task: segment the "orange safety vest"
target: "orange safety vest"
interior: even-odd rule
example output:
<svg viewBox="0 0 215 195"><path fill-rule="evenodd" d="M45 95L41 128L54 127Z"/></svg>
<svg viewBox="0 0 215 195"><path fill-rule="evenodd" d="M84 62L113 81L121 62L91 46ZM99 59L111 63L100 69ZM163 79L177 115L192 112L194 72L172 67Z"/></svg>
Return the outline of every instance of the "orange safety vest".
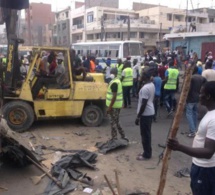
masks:
<svg viewBox="0 0 215 195"><path fill-rule="evenodd" d="M90 63L90 71L91 73L95 73L96 71L96 69L95 71L96 67L95 63L91 60Z"/></svg>

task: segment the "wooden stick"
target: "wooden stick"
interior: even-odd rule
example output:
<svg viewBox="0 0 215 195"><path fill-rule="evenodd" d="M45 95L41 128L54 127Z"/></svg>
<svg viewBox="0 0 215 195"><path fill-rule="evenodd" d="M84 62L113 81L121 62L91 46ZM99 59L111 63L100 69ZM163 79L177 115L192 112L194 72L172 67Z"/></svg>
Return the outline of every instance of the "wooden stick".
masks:
<svg viewBox="0 0 215 195"><path fill-rule="evenodd" d="M50 179L56 183L56 185L62 189L63 188L61 183L55 178L47 171L40 165L38 164L32 159L28 156L26 157L38 168L45 173L46 173L46 174Z"/></svg>
<svg viewBox="0 0 215 195"><path fill-rule="evenodd" d="M169 138L175 138L177 134L177 132L179 128L179 124L181 120L183 114L186 101L190 87L191 80L193 71L195 66L195 63L192 63L188 69L186 71L185 76L185 80L183 84L182 91L180 96L179 103L177 109L172 125L169 136ZM157 195L162 195L163 193L166 181L166 178L168 170L168 165L171 154L171 150L167 147L166 147L163 159L162 170L161 169L160 181L159 186L157 191Z"/></svg>
<svg viewBox="0 0 215 195"><path fill-rule="evenodd" d="M121 195L120 183L119 182L118 171L117 170L113 170L115 171L116 182L117 186L118 195Z"/></svg>
<svg viewBox="0 0 215 195"><path fill-rule="evenodd" d="M110 189L113 194L113 195L117 195L116 194L113 189L106 175L104 175L104 177Z"/></svg>

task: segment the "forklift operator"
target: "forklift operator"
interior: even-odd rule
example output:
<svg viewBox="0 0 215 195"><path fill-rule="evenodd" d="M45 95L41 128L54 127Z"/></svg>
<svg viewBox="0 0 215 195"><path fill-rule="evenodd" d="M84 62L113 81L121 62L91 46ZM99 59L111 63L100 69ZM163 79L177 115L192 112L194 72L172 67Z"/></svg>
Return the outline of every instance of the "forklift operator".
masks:
<svg viewBox="0 0 215 195"><path fill-rule="evenodd" d="M56 84L56 88L63 88L64 85L66 81L65 80L66 76L65 75L65 68L63 64L64 58L63 54L61 53L59 53L57 57L57 66L55 70L55 74L53 75L48 75L45 77L41 77L43 76L38 77L36 82L32 89L33 100L34 98L35 100L39 92L43 86L48 87L51 83L51 85Z"/></svg>

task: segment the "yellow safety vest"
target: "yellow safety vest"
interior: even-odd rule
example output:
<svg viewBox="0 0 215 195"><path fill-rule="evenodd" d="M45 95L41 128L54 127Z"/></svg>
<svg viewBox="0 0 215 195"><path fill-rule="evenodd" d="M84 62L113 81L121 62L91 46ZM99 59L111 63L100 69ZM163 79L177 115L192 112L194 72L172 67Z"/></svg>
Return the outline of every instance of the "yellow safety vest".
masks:
<svg viewBox="0 0 215 195"><path fill-rule="evenodd" d="M117 64L117 68L118 72L117 76L120 80L122 76L122 70L124 66L123 64Z"/></svg>
<svg viewBox="0 0 215 195"><path fill-rule="evenodd" d="M113 94L111 88L112 84L115 83L119 86L118 87L116 99L113 105L113 108L122 108L123 103L123 99L122 86L121 81L117 78L116 78L112 80L109 85L107 90L106 99L106 106L109 107L111 103L113 96Z"/></svg>
<svg viewBox="0 0 215 195"><path fill-rule="evenodd" d="M8 59L4 57L5 58L2 58L3 65L4 64L6 64L7 60Z"/></svg>
<svg viewBox="0 0 215 195"><path fill-rule="evenodd" d="M124 78L122 82L122 86L132 86L133 84L133 69L129 67L124 69L124 74L125 72Z"/></svg>
<svg viewBox="0 0 215 195"><path fill-rule="evenodd" d="M110 66L111 68L115 68L117 66L115 64L111 64Z"/></svg>
<svg viewBox="0 0 215 195"><path fill-rule="evenodd" d="M164 89L171 90L176 90L177 86L177 81L179 73L180 72L176 69L170 68L166 71L168 71L168 78L167 82L164 87Z"/></svg>

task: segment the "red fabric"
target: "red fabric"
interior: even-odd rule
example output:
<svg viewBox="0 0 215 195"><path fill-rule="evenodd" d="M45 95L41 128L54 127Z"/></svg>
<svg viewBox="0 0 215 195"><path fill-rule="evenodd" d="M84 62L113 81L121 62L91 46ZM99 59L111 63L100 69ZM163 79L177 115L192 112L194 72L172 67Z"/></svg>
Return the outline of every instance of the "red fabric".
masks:
<svg viewBox="0 0 215 195"><path fill-rule="evenodd" d="M49 67L49 70L50 74L53 74L57 66L56 59L55 57Z"/></svg>
<svg viewBox="0 0 215 195"><path fill-rule="evenodd" d="M165 73L167 69L167 67L165 66L160 66L158 69L158 73L162 80L166 79L165 78Z"/></svg>

